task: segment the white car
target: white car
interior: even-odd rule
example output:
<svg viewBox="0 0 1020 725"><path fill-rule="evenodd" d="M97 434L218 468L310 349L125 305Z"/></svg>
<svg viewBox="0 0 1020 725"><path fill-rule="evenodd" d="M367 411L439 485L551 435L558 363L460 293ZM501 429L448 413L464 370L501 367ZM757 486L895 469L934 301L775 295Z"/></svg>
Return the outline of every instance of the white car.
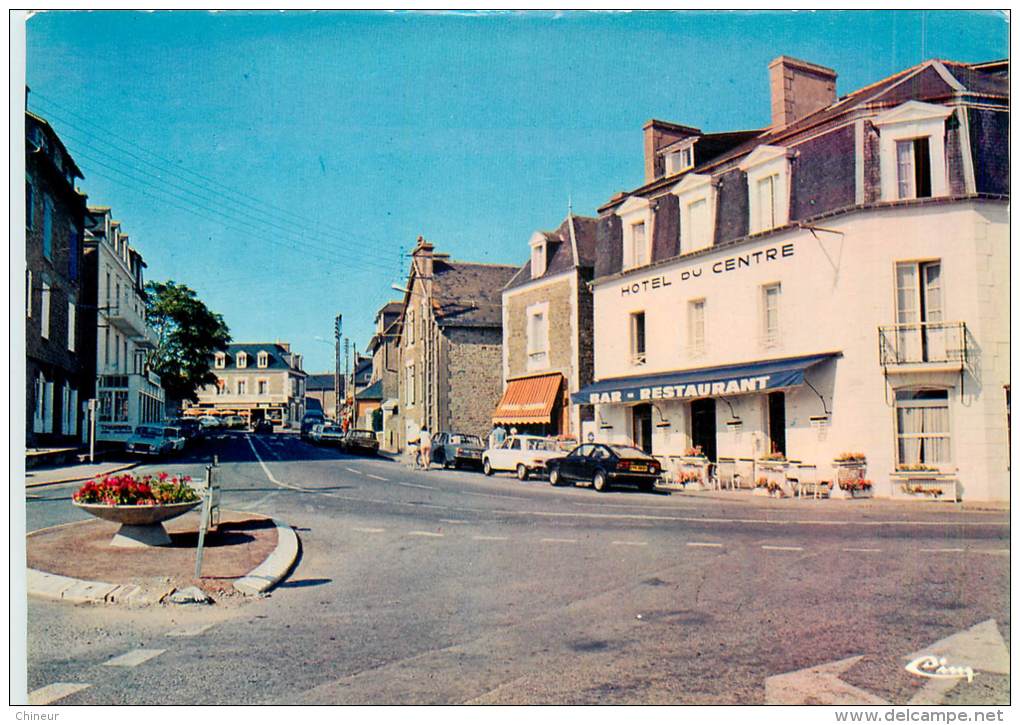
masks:
<svg viewBox="0 0 1020 725"><path fill-rule="evenodd" d="M214 416L201 416L199 419L200 428L204 430L219 429L223 427L220 419Z"/></svg>
<svg viewBox="0 0 1020 725"><path fill-rule="evenodd" d="M563 452L555 439L530 435L513 435L506 438L500 446L487 449L483 454L482 464L484 475L491 475L497 471L514 471L521 482L527 480L531 474L544 472L546 461L552 458L561 457Z"/></svg>

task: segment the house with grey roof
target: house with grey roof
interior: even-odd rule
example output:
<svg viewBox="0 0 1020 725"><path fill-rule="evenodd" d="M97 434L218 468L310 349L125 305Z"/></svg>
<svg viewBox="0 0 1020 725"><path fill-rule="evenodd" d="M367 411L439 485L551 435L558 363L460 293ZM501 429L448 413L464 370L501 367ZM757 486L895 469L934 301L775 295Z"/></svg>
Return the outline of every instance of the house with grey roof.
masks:
<svg viewBox="0 0 1020 725"><path fill-rule="evenodd" d="M254 343L230 343L225 351L215 353L212 368L217 379L215 384L199 389L197 404L186 412L191 414L240 415L250 424L266 418L278 426L291 426L300 422L305 410L306 374L302 367L302 356L291 351L290 343Z"/></svg>
<svg viewBox="0 0 1020 725"><path fill-rule="evenodd" d="M572 404L569 396L591 382L593 369L592 326L592 296L588 285L594 273L597 219L577 216L571 212L555 231L537 231L531 237L529 259L513 276L502 291L503 337L503 392L492 418L493 424L539 434L579 438L582 421L591 420L592 405Z"/></svg>
<svg viewBox="0 0 1020 725"><path fill-rule="evenodd" d="M518 269L512 266L455 261L444 254L436 253L432 244L420 238L413 254L396 338L399 351L398 411L400 447L417 438L423 424L430 432L449 431L486 436L491 426L491 414L501 394L502 324L501 291Z"/></svg>

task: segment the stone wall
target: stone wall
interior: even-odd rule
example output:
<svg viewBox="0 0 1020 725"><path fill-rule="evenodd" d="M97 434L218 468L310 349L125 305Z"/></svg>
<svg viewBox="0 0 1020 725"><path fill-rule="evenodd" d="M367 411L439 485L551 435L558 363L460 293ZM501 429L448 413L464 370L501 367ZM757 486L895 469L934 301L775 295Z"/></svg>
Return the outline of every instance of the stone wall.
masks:
<svg viewBox="0 0 1020 725"><path fill-rule="evenodd" d="M443 330L446 350L446 381L445 385L446 413L443 428L451 431L477 435L484 438L490 432L492 415L502 393L502 332L500 328L462 328L448 327Z"/></svg>
<svg viewBox="0 0 1020 725"><path fill-rule="evenodd" d="M572 319L573 313L571 276L566 276L550 283L522 291L513 291L504 297L507 328L503 331L504 342L507 346L508 372L509 379L550 372L560 372L570 380L573 366L573 348ZM529 367L527 328L528 322L527 309L532 305L548 301L548 321L549 335L546 362L539 366Z"/></svg>

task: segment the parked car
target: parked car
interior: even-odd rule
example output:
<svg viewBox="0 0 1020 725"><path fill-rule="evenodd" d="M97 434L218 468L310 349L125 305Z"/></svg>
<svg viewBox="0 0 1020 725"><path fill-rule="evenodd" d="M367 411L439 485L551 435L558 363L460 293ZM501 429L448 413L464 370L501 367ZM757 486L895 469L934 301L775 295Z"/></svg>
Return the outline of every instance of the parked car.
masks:
<svg viewBox="0 0 1020 725"><path fill-rule="evenodd" d="M377 454L379 447L379 443L374 431L365 429L349 429L343 440L342 447L346 452L360 452L372 455Z"/></svg>
<svg viewBox="0 0 1020 725"><path fill-rule="evenodd" d="M189 445L197 442L201 439L202 430L199 420L193 417L186 418L177 418L170 421L170 425L177 427L181 432L186 444Z"/></svg>
<svg viewBox="0 0 1020 725"><path fill-rule="evenodd" d="M313 436L313 440L320 444L341 446L344 439L344 432L341 426L334 424L327 423L315 426Z"/></svg>
<svg viewBox="0 0 1020 725"><path fill-rule="evenodd" d="M440 432L433 436L431 442L431 461L441 464L445 468L465 466L481 467L484 447L478 436L458 433Z"/></svg>
<svg viewBox="0 0 1020 725"><path fill-rule="evenodd" d="M182 450L184 446L184 440L178 428L156 424L136 426L134 433L126 441L125 448L128 453L154 457L163 456Z"/></svg>
<svg viewBox="0 0 1020 725"><path fill-rule="evenodd" d="M202 430L217 430L223 428L223 422L217 417L208 415L199 417L199 424Z"/></svg>
<svg viewBox="0 0 1020 725"><path fill-rule="evenodd" d="M307 413L302 419L300 430L300 438L307 440L311 439L311 432L314 426L323 424L326 422L323 415L316 413Z"/></svg>
<svg viewBox="0 0 1020 725"><path fill-rule="evenodd" d="M555 439L530 435L513 435L505 439L501 445L488 449L483 453L482 462L483 473L488 476L497 471L514 471L521 482L527 480L532 474L545 472L546 462L553 458L562 457L563 452Z"/></svg>
<svg viewBox="0 0 1020 725"><path fill-rule="evenodd" d="M274 430L274 426L272 421L268 419L259 419L254 425L253 431L258 434L265 433L273 434Z"/></svg>
<svg viewBox="0 0 1020 725"><path fill-rule="evenodd" d="M247 427L247 423L245 418L239 415L229 415L224 418L223 423L227 429L242 429Z"/></svg>
<svg viewBox="0 0 1020 725"><path fill-rule="evenodd" d="M555 486L570 482L589 482L600 493L618 483L634 483L642 490L652 490L662 468L656 459L639 449L630 446L587 443L577 447L564 457L551 459L546 464L551 484Z"/></svg>

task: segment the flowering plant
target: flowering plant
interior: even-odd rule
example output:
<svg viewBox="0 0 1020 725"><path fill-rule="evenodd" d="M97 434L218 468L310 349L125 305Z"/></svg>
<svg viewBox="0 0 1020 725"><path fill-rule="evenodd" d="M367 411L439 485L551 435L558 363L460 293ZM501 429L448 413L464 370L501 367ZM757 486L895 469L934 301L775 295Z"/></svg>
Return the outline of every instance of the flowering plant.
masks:
<svg viewBox="0 0 1020 725"><path fill-rule="evenodd" d="M756 488L762 489L766 489L770 494L774 494L778 493L782 496L782 487L778 482L769 480L768 478L763 476L757 479Z"/></svg>
<svg viewBox="0 0 1020 725"><path fill-rule="evenodd" d="M896 467L898 471L939 471L937 467L919 463L917 464L900 464Z"/></svg>
<svg viewBox="0 0 1020 725"><path fill-rule="evenodd" d="M75 502L80 503L103 504L115 506L154 505L192 502L200 499L197 493L190 485L191 477L170 476L164 472L155 476L149 475L138 477L128 474L117 476L107 476L98 481L92 480L84 484L72 497Z"/></svg>
<svg viewBox="0 0 1020 725"><path fill-rule="evenodd" d="M864 491L872 489L872 482L866 479L856 478L839 481L839 486L842 490L849 491Z"/></svg>
<svg viewBox="0 0 1020 725"><path fill-rule="evenodd" d="M761 457L761 460L768 461L786 461L786 456L781 452L775 451L777 452L771 452L766 454Z"/></svg>
<svg viewBox="0 0 1020 725"><path fill-rule="evenodd" d="M943 492L941 488L924 486L923 484L909 484L905 483L900 487L904 493L913 494L926 494L935 497L941 496Z"/></svg>
<svg viewBox="0 0 1020 725"><path fill-rule="evenodd" d="M835 459L836 462L863 462L866 458L865 454L860 452L841 452Z"/></svg>
<svg viewBox="0 0 1020 725"><path fill-rule="evenodd" d="M696 471L686 470L677 473L676 478L676 482L686 485L692 483L700 483L702 479L700 473Z"/></svg>
<svg viewBox="0 0 1020 725"><path fill-rule="evenodd" d="M693 446L686 449L683 455L686 457L703 457L704 455L702 446Z"/></svg>

